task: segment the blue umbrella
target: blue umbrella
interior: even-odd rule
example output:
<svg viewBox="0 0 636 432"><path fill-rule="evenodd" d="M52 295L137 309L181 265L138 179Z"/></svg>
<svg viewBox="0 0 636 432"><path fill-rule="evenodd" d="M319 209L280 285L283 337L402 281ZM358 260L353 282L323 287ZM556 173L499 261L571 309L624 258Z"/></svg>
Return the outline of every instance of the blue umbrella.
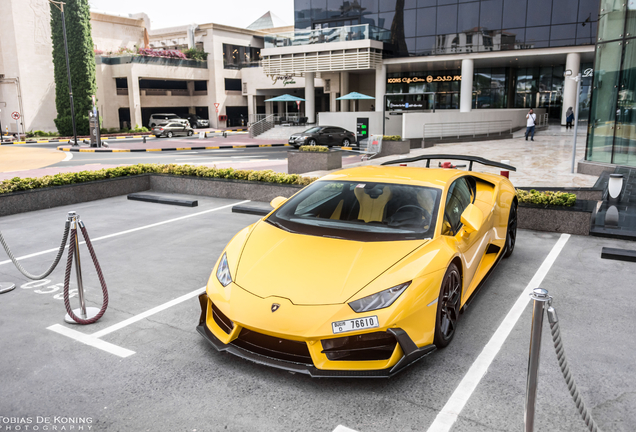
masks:
<svg viewBox="0 0 636 432"><path fill-rule="evenodd" d="M296 101L305 101L305 99L297 97L292 95L285 94L280 96L279 96L265 100L265 102L285 102L286 118L287 116L287 102L291 101L295 102Z"/></svg>
<svg viewBox="0 0 636 432"><path fill-rule="evenodd" d="M352 92L348 94L340 97L335 100L372 100L376 98L369 96L356 92ZM355 111L355 106L354 109Z"/></svg>

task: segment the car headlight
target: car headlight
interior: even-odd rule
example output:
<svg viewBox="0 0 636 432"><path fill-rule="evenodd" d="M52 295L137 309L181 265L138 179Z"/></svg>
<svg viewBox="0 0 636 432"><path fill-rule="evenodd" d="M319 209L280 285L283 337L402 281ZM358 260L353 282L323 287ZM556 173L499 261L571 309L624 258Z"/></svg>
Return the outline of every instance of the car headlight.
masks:
<svg viewBox="0 0 636 432"><path fill-rule="evenodd" d="M227 260L226 253L224 253L223 257L222 257L217 269L216 275L218 280L224 287L230 284L232 280Z"/></svg>
<svg viewBox="0 0 636 432"><path fill-rule="evenodd" d="M410 281L391 288L349 303L349 306L357 313L367 312L388 307L392 305L395 301L405 290L411 283Z"/></svg>

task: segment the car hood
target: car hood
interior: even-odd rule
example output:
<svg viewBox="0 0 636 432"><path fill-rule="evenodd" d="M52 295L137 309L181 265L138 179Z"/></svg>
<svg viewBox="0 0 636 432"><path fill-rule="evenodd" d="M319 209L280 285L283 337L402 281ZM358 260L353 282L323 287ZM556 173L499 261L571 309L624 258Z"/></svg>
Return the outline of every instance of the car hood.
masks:
<svg viewBox="0 0 636 432"><path fill-rule="evenodd" d="M247 241L242 252L235 277L235 281L239 286L253 294L263 298L274 296L287 298L296 305L311 305L342 304L373 280L425 242L427 240L419 240L384 242L359 242L291 233L275 227L268 223L262 222L257 225Z"/></svg>

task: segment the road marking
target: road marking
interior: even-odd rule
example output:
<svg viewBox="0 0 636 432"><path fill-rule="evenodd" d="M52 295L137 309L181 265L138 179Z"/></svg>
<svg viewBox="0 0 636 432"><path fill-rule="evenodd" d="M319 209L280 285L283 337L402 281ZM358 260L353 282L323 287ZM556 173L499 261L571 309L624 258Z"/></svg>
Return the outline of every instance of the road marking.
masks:
<svg viewBox="0 0 636 432"><path fill-rule="evenodd" d="M88 335L58 324L47 327L47 329L71 338L87 345L92 346L120 357L125 358L135 354L135 352L104 341L98 338L114 332L146 318L183 302L199 295L205 291L205 286L140 314L136 315L121 322L101 330L95 333Z"/></svg>
<svg viewBox="0 0 636 432"><path fill-rule="evenodd" d="M91 239L92 242L119 236L126 234L159 226L166 224L175 222L186 219L221 210L238 205L250 202L250 200L245 200L238 202L215 208L179 217L160 222L139 227ZM60 248L56 248L22 256L17 258L18 261L53 252L57 252ZM13 262L10 260L0 261L0 265L4 265ZM85 244L83 240L80 244Z"/></svg>
<svg viewBox="0 0 636 432"><path fill-rule="evenodd" d="M135 352L118 346L95 338L91 335L87 335L63 326L59 324L55 324L47 328L47 329L75 340L87 345L92 346L120 357L125 358L135 354Z"/></svg>
<svg viewBox="0 0 636 432"><path fill-rule="evenodd" d="M66 153L66 157L61 161L68 161L72 159L73 157L73 153L69 152L64 152Z"/></svg>
<svg viewBox="0 0 636 432"><path fill-rule="evenodd" d="M332 432L357 432L357 431L342 425L338 425Z"/></svg>
<svg viewBox="0 0 636 432"><path fill-rule="evenodd" d="M490 365L498 353L531 299L529 295L533 289L539 287L571 236L563 233L542 264L521 294L478 357L473 363L464 377L443 408L438 414L427 432L446 432L450 431L464 407L481 380L485 375Z"/></svg>

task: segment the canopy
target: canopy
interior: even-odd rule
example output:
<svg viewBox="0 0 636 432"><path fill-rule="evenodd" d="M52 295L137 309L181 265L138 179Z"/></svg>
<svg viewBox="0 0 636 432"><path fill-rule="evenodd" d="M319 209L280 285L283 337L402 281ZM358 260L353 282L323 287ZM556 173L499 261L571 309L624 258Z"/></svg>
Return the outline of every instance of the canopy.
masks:
<svg viewBox="0 0 636 432"><path fill-rule="evenodd" d="M376 98L369 96L356 92L352 92L348 94L340 97L335 100L372 100Z"/></svg>
<svg viewBox="0 0 636 432"><path fill-rule="evenodd" d="M299 101L305 101L305 99L301 98L291 95L286 94L284 95L279 96L269 99L265 100L265 102L280 102Z"/></svg>

